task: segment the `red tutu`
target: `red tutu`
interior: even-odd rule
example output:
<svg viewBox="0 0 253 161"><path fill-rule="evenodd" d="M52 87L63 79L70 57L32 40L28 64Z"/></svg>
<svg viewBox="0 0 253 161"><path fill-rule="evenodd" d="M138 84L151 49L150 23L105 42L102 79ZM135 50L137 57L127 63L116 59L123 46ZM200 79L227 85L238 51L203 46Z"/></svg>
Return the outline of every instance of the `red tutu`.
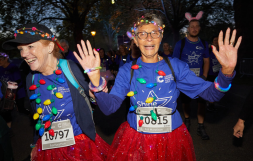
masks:
<svg viewBox="0 0 253 161"><path fill-rule="evenodd" d="M120 127L115 135L112 145L107 156L107 161L148 161L146 160L155 161L196 161L195 154L192 139L185 125L184 124L170 133L160 134L143 134L138 132L129 126L128 122L124 122Z"/></svg>
<svg viewBox="0 0 253 161"><path fill-rule="evenodd" d="M53 160L62 161L95 161L102 161L106 160L108 149L109 151L109 144L108 144L98 135L96 135L96 137L95 142L90 139L90 138L83 134L79 134L81 135L75 136L75 143L77 144L70 146L61 148L57 148L48 150L41 150L42 146L41 139L38 140L32 154L32 159L30 160L37 161L55 161Z"/></svg>

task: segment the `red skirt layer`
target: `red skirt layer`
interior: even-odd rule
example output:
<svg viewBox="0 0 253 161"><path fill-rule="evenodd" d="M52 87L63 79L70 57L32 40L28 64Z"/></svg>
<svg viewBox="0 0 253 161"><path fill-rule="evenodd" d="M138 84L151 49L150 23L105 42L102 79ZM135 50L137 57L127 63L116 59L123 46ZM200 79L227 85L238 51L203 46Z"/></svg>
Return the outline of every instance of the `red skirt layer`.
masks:
<svg viewBox="0 0 253 161"><path fill-rule="evenodd" d="M107 156L107 161L167 161L195 161L196 159L192 139L185 125L183 124L172 132L163 134L143 134L138 132L129 126L128 122L124 122L120 127L115 135L113 142Z"/></svg>
<svg viewBox="0 0 253 161"><path fill-rule="evenodd" d="M79 134L81 135L75 136L75 143L77 144L70 146L61 148L57 148L48 150L42 150L42 144L41 139L38 140L34 149L32 153L32 161L56 161L54 160L61 161L102 161L106 160L107 155L109 148L109 144L108 144L98 135L96 135L95 141L91 140L90 138L83 134Z"/></svg>

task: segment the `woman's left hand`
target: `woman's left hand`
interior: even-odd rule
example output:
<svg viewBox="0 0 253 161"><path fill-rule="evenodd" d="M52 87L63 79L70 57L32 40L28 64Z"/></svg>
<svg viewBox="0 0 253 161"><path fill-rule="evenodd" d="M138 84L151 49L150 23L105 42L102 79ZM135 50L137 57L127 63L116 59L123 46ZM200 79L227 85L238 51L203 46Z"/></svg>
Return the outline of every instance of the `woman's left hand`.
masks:
<svg viewBox="0 0 253 161"><path fill-rule="evenodd" d="M221 70L223 74L232 74L234 70L237 63L237 57L238 49L242 40L242 37L240 36L237 41L235 47L234 44L235 44L236 30L233 31L231 39L230 38L230 29L229 27L226 32L225 38L223 43L223 33L224 32L220 31L218 39L219 51L217 51L216 47L212 45L213 51L217 59L222 66L222 68ZM230 41L228 40L230 39Z"/></svg>

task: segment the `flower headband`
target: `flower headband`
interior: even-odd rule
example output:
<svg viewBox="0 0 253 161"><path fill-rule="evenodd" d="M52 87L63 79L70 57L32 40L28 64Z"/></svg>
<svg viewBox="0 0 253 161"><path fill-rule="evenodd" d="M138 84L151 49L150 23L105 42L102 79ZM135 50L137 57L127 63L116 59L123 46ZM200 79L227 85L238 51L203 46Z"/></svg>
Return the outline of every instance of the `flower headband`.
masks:
<svg viewBox="0 0 253 161"><path fill-rule="evenodd" d="M191 14L187 12L185 13L185 17L189 22L193 20L198 20L202 18L203 12L204 11L200 11L197 15L196 17L192 17L192 15Z"/></svg>
<svg viewBox="0 0 253 161"><path fill-rule="evenodd" d="M127 36L131 39L133 39L134 35L135 37L135 32L138 26L139 26L143 24L149 24L151 23L158 26L160 31L164 32L162 31L165 31L162 29L166 27L165 26L164 24L161 26L154 21L152 20L153 21L147 20L152 18L150 17L146 17L142 16L138 21L138 22L133 25L135 26L131 28L132 35L130 32L127 32Z"/></svg>
<svg viewBox="0 0 253 161"><path fill-rule="evenodd" d="M14 36L16 39L17 35L17 34L21 34L28 33L32 35L38 34L42 36L40 37L51 39L52 41L56 41L58 39L54 37L56 36L43 32L45 31L38 30L36 27L28 28L24 28L26 27L22 28L17 30L15 30ZM28 30L32 30L33 31L28 31Z"/></svg>
<svg viewBox="0 0 253 161"><path fill-rule="evenodd" d="M9 59L9 55L8 55L5 53L0 52L0 56L3 57L5 57Z"/></svg>

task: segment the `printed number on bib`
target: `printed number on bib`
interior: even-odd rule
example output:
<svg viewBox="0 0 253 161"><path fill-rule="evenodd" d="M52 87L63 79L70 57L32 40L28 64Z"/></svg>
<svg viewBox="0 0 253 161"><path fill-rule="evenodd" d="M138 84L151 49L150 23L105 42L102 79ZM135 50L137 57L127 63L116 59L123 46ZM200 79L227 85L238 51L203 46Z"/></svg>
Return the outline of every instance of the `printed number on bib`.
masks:
<svg viewBox="0 0 253 161"><path fill-rule="evenodd" d="M172 110L171 108L163 107L140 107L136 110L138 114L137 117L137 131L141 132L154 133L167 133L172 131L172 123L171 116ZM151 116L147 116L149 115L151 110L156 111L157 111L157 120L152 119L152 117ZM143 118L143 122L142 126L139 126L139 122L141 115Z"/></svg>
<svg viewBox="0 0 253 161"><path fill-rule="evenodd" d="M200 74L200 68L190 68L190 70L194 72L196 76L198 76L199 78Z"/></svg>
<svg viewBox="0 0 253 161"><path fill-rule="evenodd" d="M41 141L42 139L42 150L58 148L73 145L75 144L75 142L72 125L71 126L70 120L65 120L63 121L53 122L51 126L51 127L54 131L54 136L51 136L48 131L43 134Z"/></svg>

